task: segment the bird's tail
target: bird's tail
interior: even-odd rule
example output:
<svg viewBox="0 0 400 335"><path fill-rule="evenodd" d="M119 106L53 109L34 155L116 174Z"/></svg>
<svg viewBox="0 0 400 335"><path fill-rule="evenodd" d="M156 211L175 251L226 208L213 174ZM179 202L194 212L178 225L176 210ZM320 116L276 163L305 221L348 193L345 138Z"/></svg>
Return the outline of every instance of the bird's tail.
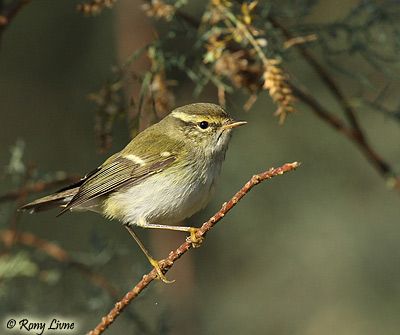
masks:
<svg viewBox="0 0 400 335"><path fill-rule="evenodd" d="M66 206L77 193L80 187L73 187L75 188L66 189L45 197L38 199L23 206L19 209L29 211L30 213L34 213L44 211L58 207L62 207Z"/></svg>

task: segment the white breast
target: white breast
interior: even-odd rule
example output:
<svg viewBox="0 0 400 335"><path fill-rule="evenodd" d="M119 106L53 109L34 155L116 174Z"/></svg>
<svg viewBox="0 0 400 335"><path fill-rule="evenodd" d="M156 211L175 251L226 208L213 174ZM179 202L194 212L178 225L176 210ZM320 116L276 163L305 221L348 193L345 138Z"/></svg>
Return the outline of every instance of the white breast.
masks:
<svg viewBox="0 0 400 335"><path fill-rule="evenodd" d="M201 169L197 168L194 172L192 166L188 166L179 172L171 170L167 174L162 172L149 177L137 184L129 186L124 189L110 195L103 204L104 214L109 217L116 218L126 223L137 224L141 222L172 225L192 215L204 207L207 203L214 191L221 167L222 160L215 164L209 165Z"/></svg>

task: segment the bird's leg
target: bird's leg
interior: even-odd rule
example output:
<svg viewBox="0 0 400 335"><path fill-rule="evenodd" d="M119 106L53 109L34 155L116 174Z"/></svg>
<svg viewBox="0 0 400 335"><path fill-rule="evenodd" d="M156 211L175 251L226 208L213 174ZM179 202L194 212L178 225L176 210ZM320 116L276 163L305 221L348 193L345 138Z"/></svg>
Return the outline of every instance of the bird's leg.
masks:
<svg viewBox="0 0 400 335"><path fill-rule="evenodd" d="M162 272L160 267L159 264L163 261L158 261L153 258L147 250L137 235L129 224L125 224L124 226L135 240L152 265L156 270L159 278L160 279L165 283L169 284L174 282L176 280L169 281Z"/></svg>
<svg viewBox="0 0 400 335"><path fill-rule="evenodd" d="M204 237L196 238L195 234L199 229L199 228L184 226L160 225L162 224L152 224L144 222L138 222L138 225L144 228L165 229L169 230L180 231L189 232L190 234L190 242L192 243L192 247L195 248L200 247L200 246L203 241Z"/></svg>
<svg viewBox="0 0 400 335"><path fill-rule="evenodd" d="M198 238L195 235L195 233L201 228L189 227L190 228L189 233L190 231L190 239L193 248L197 248L200 247L204 239L204 237L203 236Z"/></svg>

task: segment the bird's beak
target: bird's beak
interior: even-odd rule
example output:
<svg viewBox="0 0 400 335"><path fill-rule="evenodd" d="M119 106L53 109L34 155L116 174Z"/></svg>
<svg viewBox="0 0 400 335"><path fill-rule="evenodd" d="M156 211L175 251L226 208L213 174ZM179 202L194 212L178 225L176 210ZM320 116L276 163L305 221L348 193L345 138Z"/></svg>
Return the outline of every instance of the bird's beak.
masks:
<svg viewBox="0 0 400 335"><path fill-rule="evenodd" d="M230 121L224 125L222 127L223 130L229 129L240 126L247 124L247 122L245 121L232 121L234 120Z"/></svg>

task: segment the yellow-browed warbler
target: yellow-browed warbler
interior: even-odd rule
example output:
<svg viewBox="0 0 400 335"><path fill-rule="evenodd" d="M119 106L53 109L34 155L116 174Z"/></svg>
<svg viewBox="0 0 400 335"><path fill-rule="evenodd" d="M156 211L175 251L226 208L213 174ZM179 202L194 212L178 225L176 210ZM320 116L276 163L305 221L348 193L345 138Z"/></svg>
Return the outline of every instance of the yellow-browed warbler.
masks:
<svg viewBox="0 0 400 335"><path fill-rule="evenodd" d="M59 215L71 210L88 210L98 212L109 218L120 220L139 244L151 263L157 270L158 275L163 281L168 282L158 266L158 262L149 254L132 229L134 225L146 228L154 228L184 231L190 232L193 239L196 228L172 225L194 214L205 206L213 193L231 136L233 127L244 125L245 121L234 121L222 107L209 103L195 103L175 109L163 119L140 133L121 151L113 155L100 166L88 174L78 182L51 195L34 201L22 207L22 209L37 212L57 207L64 207Z"/></svg>

